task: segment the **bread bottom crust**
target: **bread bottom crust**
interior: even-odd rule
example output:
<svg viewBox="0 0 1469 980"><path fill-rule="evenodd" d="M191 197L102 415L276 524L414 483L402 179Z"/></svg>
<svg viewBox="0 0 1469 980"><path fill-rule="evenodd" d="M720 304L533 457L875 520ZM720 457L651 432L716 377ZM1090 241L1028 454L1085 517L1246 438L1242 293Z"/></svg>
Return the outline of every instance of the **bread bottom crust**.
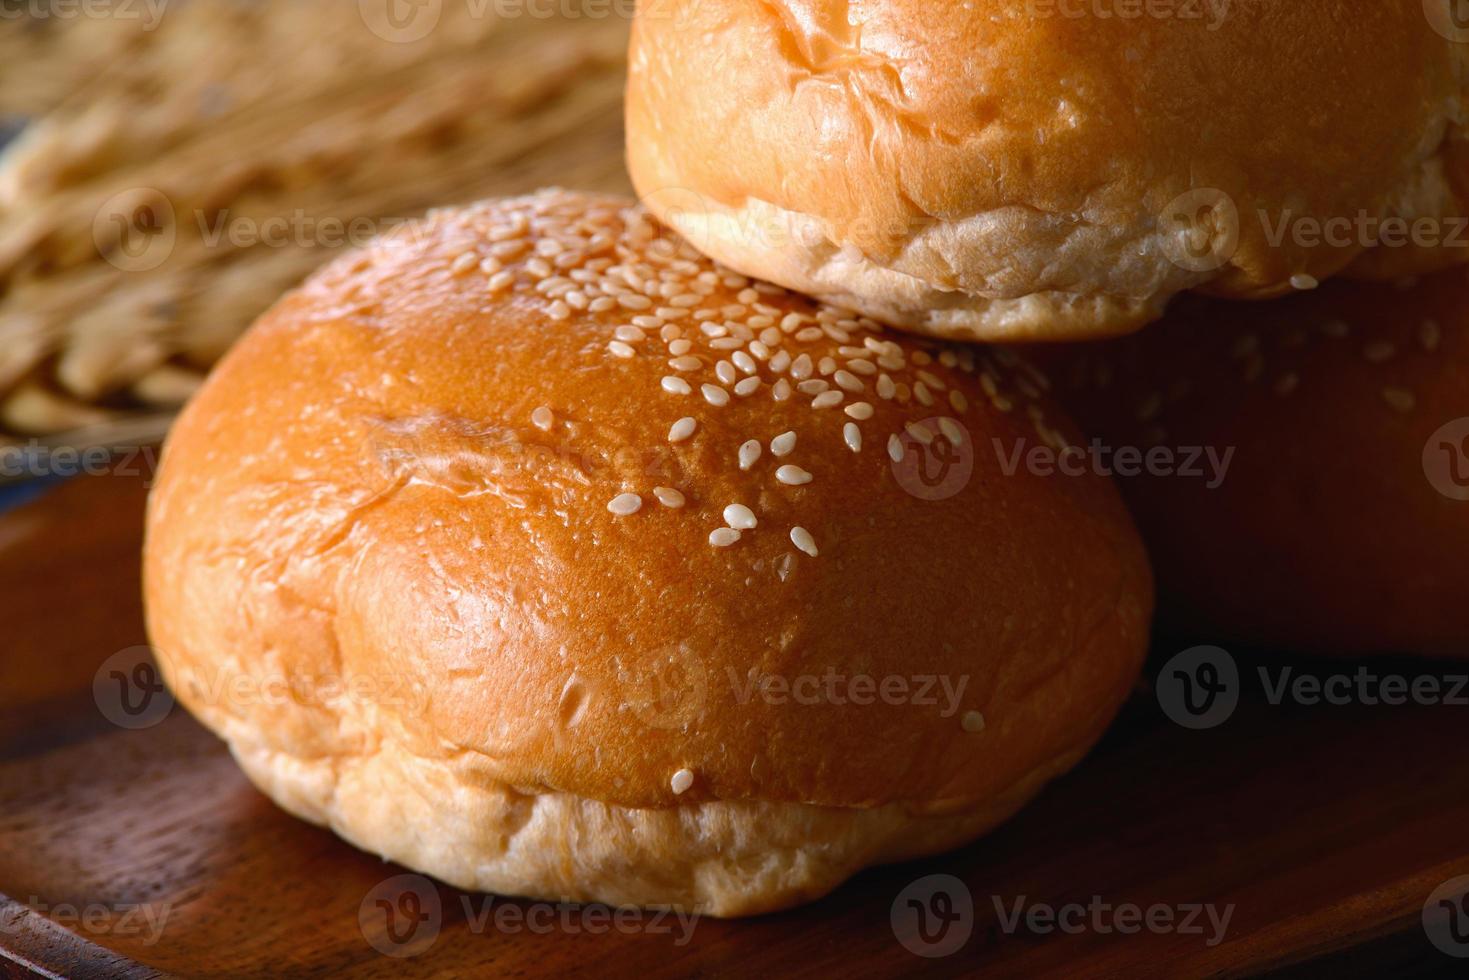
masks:
<svg viewBox="0 0 1469 980"><path fill-rule="evenodd" d="M669 907L715 917L756 915L801 904L826 894L862 868L942 852L982 835L1021 808L1050 778L1073 765L1081 753L1056 760L982 806L948 814L924 815L897 804L863 810L778 802L710 801L663 809L630 808L564 793L516 788L477 772L471 758L426 761L385 740L367 755L308 759L276 752L256 741L230 740L231 751L255 786L292 814L330 829L356 846L460 888L553 901L600 902L615 906Z"/></svg>

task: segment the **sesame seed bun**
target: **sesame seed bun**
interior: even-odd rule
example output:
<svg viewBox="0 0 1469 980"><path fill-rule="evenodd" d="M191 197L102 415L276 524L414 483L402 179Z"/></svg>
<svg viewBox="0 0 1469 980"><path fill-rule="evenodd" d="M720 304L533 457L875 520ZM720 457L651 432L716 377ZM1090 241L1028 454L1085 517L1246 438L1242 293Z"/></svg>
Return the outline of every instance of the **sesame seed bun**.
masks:
<svg viewBox="0 0 1469 980"><path fill-rule="evenodd" d="M1076 439L1043 390L1045 379L1018 359L883 334L874 323L714 266L623 199L546 192L445 212L329 266L263 316L220 365L174 427L150 503L145 574L150 633L179 700L226 740L252 780L283 806L363 847L459 886L541 897L678 905L718 915L753 914L817 897L863 866L953 847L1000 822L1092 746L1129 690L1143 656L1152 603L1150 573L1136 532L1108 481L1004 473L991 441ZM235 688L290 691L290 698L240 697Z"/></svg>
<svg viewBox="0 0 1469 980"><path fill-rule="evenodd" d="M1442 267L1465 259L1464 57L1466 49L1446 10L1412 0L1344 6L1337 0L1130 5L1070 0L949 4L910 0L850 4L701 0L697 3L640 4L632 38L627 106L628 160L635 185L652 210L702 250L735 269L860 310L901 328L953 339L1028 340L1095 338L1130 331L1158 317L1171 296L1192 289L1234 298L1267 298L1343 271L1395 275ZM1373 223L1386 217L1446 219L1398 248L1368 246L1395 239Z"/></svg>
<svg viewBox="0 0 1469 980"><path fill-rule="evenodd" d="M1469 655L1469 590L1462 559L1469 551L1469 279L1458 269L1395 285L1335 281L1312 293L1253 307L1194 299L1136 337L1034 353L1046 361L1058 393L1109 449L1166 447L1180 464L1185 447L1208 447L1219 460L1232 453L1219 481L1207 457L1197 459L1203 475L1177 475L1162 467L1119 482L1145 534L1173 624L1212 639L1233 639L1306 652Z"/></svg>

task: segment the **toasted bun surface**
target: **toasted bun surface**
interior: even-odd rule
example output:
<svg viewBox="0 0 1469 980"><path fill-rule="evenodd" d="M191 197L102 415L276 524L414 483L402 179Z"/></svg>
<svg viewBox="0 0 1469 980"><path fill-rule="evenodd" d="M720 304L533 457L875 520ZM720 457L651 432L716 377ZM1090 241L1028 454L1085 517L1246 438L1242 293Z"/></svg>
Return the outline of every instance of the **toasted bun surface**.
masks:
<svg viewBox="0 0 1469 980"><path fill-rule="evenodd" d="M906 329L957 339L1078 339L1127 332L1159 316L1168 298L1191 288L1236 298L1264 298L1351 267L1383 233L1380 217L1443 218L1401 247L1368 253L1354 271L1394 275L1465 261L1466 163L1462 126L1468 45L1452 42L1447 0L1342 4L1337 0L1177 4L1109 17L1128 5L1099 0L988 0L959 4L898 0L854 4L807 0L677 0L640 6L633 35L627 105L628 157L633 180L650 208L707 253L738 270L847 305Z"/></svg>
<svg viewBox="0 0 1469 980"><path fill-rule="evenodd" d="M1194 633L1297 650L1335 654L1403 653L1469 656L1469 584L1463 558L1469 551L1469 279L1458 269L1400 285L1331 282L1314 293L1253 307L1203 300L1184 302L1168 319L1133 338L1040 352L1062 397L1113 455L1121 447L1167 450L1152 471L1119 481L1150 546L1170 617ZM1174 472L1188 458L1199 473Z"/></svg>
<svg viewBox="0 0 1469 980"><path fill-rule="evenodd" d="M719 916L763 911L821 895L863 865L951 847L999 822L1092 745L1126 694L1143 655L1151 605L1151 577L1136 533L1108 482L1005 473L991 443L1076 438L1024 363L880 334L874 324L714 266L621 199L547 192L448 212L328 267L266 314L227 357L173 429L150 505L145 575L150 631L179 699L226 740L254 781L285 807L374 851L462 886L537 896L694 907ZM219 696L237 685L290 697Z"/></svg>

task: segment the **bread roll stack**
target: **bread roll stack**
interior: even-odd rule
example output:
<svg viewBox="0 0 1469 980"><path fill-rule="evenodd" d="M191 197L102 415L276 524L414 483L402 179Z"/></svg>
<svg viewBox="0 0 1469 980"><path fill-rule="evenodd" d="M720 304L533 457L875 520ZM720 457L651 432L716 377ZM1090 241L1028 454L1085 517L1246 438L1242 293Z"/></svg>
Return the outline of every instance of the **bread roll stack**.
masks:
<svg viewBox="0 0 1469 980"><path fill-rule="evenodd" d="M1464 52L1432 4L1313 1L1205 6L1219 21L1108 16L1069 1L971 4L688 1L638 6L627 100L628 162L641 202L557 190L449 209L328 266L262 317L210 378L174 428L150 504L145 572L150 631L177 697L227 743L250 778L283 807L367 849L465 889L747 916L818 898L862 867L954 848L1007 818L1093 746L1135 683L1151 623L1154 584L1144 546L1109 476L1086 456L1093 438L1238 448L1220 487L1141 480L1129 497L1158 554L1174 615L1223 634L1311 649L1462 653L1469 433L1453 428L1466 391L1461 270L1411 288L1320 281L1436 271L1466 257L1442 237L1391 250L1357 237L1311 240L1301 229L1346 215L1451 225L1464 208ZM1022 354L995 341L1092 341L1144 327L1186 292L1175 313L1125 346L1059 346Z"/></svg>

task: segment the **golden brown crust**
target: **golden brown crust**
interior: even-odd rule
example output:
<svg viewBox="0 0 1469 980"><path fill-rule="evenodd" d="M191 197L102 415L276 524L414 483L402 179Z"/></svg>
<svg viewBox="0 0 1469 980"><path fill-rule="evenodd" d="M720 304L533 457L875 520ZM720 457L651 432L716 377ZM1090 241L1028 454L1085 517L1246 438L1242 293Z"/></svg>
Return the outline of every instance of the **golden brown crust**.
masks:
<svg viewBox="0 0 1469 980"><path fill-rule="evenodd" d="M146 576L150 631L182 701L243 752L312 765L319 800L336 800L333 779L379 752L462 773L466 799L494 786L618 807L693 807L714 801L898 809L915 817L983 811L1072 761L1096 739L1129 688L1144 649L1152 594L1146 558L1115 493L1104 480L1005 475L993 444L1074 438L1025 364L880 335L873 324L723 270L663 233L623 199L551 192L449 212L325 269L265 316L225 360L173 429L150 507ZM936 489L910 476L918 444L904 426L934 418L921 430L973 476ZM219 682L242 678L258 688L288 678L296 694L283 700L211 696ZM760 523L729 548L710 544L731 503L749 506ZM856 676L907 679L905 696L860 693ZM807 691L766 697L750 683L765 674ZM638 512L619 516L608 505L628 492L642 499ZM323 802L314 818L344 824L352 815ZM681 490L684 507L661 505L654 487ZM794 431L795 450L777 459L771 441ZM760 457L741 470L740 446L758 439ZM675 421L696 419L693 435L671 443ZM796 526L809 530L815 557L793 543ZM784 482L783 465L809 472L811 483ZM686 378L690 394L664 391L662 378ZM889 459L890 436L903 448L904 465Z"/></svg>
<svg viewBox="0 0 1469 980"><path fill-rule="evenodd" d="M1327 277L1350 265L1376 233L1355 228L1317 243L1307 230L1272 243L1279 221L1465 216L1462 156L1466 49L1434 29L1419 0L1357 5L1347 14L1336 0L1186 5L1204 16L1094 16L1098 4L1064 0L984 0L975 3L677 0L641 7L634 27L627 108L629 165L635 184L654 210L712 256L742 271L845 303L909 329L957 339L1061 339L1115 335L1155 319L1170 296L1195 287L1230 297L1262 298L1291 291L1291 276ZM1401 249L1362 265L1425 268L1466 259L1462 248Z"/></svg>
<svg viewBox="0 0 1469 980"><path fill-rule="evenodd" d="M1469 280L1456 268L1415 282L1380 284L1337 282L1289 300L1249 307L1204 300L1184 302L1164 321L1134 338L1036 352L1050 370L1061 397L1107 447L1206 447L1229 462L1222 481L1160 473L1119 481L1150 546L1171 618L1195 632L1298 650L1343 654L1387 652L1469 656L1469 586L1461 567L1469 546L1469 312ZM1202 457L1202 469L1219 472Z"/></svg>

